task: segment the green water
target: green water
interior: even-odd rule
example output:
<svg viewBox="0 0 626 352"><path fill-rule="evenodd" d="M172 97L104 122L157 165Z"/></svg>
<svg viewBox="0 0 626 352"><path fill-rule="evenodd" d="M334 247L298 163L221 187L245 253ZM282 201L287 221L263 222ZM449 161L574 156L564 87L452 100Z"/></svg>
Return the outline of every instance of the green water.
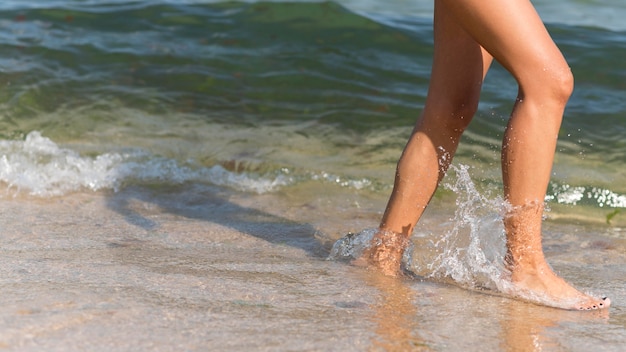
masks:
<svg viewBox="0 0 626 352"><path fill-rule="evenodd" d="M401 13L381 14L373 6L368 16L366 3L283 3L250 3L228 2L185 4L137 2L95 3L63 2L55 6L10 7L0 13L1 89L0 94L0 134L6 141L21 140L32 130L87 157L138 150L146 154L142 162L162 157L183 167L199 170L220 165L240 175L271 178L288 175L287 187L297 187L304 182L327 182L332 179L349 188L387 195L396 161L424 101L427 89L432 49L431 18ZM594 222L614 213L613 222L622 219L621 210L626 204L624 121L626 69L624 32L583 25L553 23L548 28L571 65L577 83L561 131L549 199L555 212L584 214L591 209ZM488 76L477 116L464 137L455 162L471 166L475 181L482 189L498 193L500 188L499 151L501 138L516 91L515 82L496 63ZM2 181L10 185L16 182L7 175Z"/></svg>

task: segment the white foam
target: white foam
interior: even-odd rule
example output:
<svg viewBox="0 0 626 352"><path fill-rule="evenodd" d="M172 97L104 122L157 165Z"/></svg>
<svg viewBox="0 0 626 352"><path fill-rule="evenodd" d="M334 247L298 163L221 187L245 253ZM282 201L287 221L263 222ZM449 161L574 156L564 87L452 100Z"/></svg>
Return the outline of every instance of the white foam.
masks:
<svg viewBox="0 0 626 352"><path fill-rule="evenodd" d="M128 182L158 182L168 184L179 184L187 182L205 182L251 192L260 193L270 192L291 183L290 178L283 174L269 176L231 172L218 165L207 168L194 165L182 165L178 161L152 155L144 151L137 150L126 153L104 153L94 157L84 156L70 149L61 147L35 130L28 134L24 141L0 141L0 181L6 184L8 193L25 193L36 196L56 196L79 190L90 190L95 191L108 189L117 190Z"/></svg>
<svg viewBox="0 0 626 352"><path fill-rule="evenodd" d="M104 154L94 158L83 157L68 149L61 148L49 139L44 137L38 132L30 132L24 141L0 141L0 181L8 184L9 188L20 192L24 191L30 194L43 196L58 195L81 188L86 188L94 190L110 187L115 183L114 167L122 161L123 157L118 154Z"/></svg>
<svg viewBox="0 0 626 352"><path fill-rule="evenodd" d="M343 176L333 174L326 172L322 172L320 173L315 173L310 176L312 180L321 180L335 184L343 187L360 190L375 186L373 181L366 178L357 179L353 179Z"/></svg>
<svg viewBox="0 0 626 352"><path fill-rule="evenodd" d="M261 194L273 191L292 183L292 179L282 173L273 178L263 177L251 177L251 175L245 174L238 174L225 169L219 165L216 165L208 169L203 170L202 174L206 175L203 179L211 180L213 184L232 187L242 191L250 191Z"/></svg>
<svg viewBox="0 0 626 352"><path fill-rule="evenodd" d="M553 182L551 185L552 191L546 198L546 200L556 200L558 203L563 204L575 205L582 201L592 202L597 204L599 207L626 208L626 195L617 193L607 189L596 187L573 186L566 184L558 184Z"/></svg>

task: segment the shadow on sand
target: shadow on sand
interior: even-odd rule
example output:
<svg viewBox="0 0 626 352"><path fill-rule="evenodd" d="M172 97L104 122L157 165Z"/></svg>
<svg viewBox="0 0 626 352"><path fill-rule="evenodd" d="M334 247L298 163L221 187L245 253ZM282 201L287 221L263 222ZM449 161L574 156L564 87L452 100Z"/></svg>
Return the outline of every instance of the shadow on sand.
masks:
<svg viewBox="0 0 626 352"><path fill-rule="evenodd" d="M304 250L310 255L319 258L326 258L333 243L310 224L291 219L282 215L291 210L274 197L269 196L264 199L256 195L252 197L221 188L206 186L185 185L173 187L160 185L152 187L128 187L107 197L107 207L119 214L129 223L148 231L156 231L159 226L158 219L150 216L150 208L157 209L161 213L170 214L184 218L204 221L227 227L244 234L275 244L286 245ZM272 213L260 208L272 208ZM266 204L265 200L275 204Z"/></svg>

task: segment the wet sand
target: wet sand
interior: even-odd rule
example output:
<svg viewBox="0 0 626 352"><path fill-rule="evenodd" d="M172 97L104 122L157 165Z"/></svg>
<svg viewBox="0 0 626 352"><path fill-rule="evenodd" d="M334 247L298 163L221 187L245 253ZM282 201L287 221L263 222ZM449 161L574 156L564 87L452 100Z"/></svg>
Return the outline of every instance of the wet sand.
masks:
<svg viewBox="0 0 626 352"><path fill-rule="evenodd" d="M377 215L364 210L360 214L334 213L339 222L329 218L332 211L313 204L298 204L278 195L247 196L212 188L179 187L168 190L130 187L116 193L81 193L45 199L6 196L0 200L2 248L0 275L2 303L0 310L0 350L180 351L350 351L463 350L470 351L595 350L618 351L626 344L626 312L624 308L623 269L609 270L623 263L623 239L618 238L580 244L586 262L572 263L566 255L578 255L574 248L557 248L564 241L556 235L547 240L547 254L557 268L583 285L606 285L614 304L610 312L588 313L561 311L434 282L383 277L343 263L326 260L330 246L340 228L374 222Z"/></svg>

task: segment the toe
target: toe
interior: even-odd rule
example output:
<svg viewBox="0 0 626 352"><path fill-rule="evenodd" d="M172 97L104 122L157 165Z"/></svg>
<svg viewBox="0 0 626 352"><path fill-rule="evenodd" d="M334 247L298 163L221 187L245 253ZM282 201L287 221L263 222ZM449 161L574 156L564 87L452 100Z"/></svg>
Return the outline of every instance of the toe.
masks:
<svg viewBox="0 0 626 352"><path fill-rule="evenodd" d="M588 302L591 304L587 305L579 306L578 309L581 310L595 310L607 308L610 306L611 301L607 297L603 297L601 301L596 303Z"/></svg>

